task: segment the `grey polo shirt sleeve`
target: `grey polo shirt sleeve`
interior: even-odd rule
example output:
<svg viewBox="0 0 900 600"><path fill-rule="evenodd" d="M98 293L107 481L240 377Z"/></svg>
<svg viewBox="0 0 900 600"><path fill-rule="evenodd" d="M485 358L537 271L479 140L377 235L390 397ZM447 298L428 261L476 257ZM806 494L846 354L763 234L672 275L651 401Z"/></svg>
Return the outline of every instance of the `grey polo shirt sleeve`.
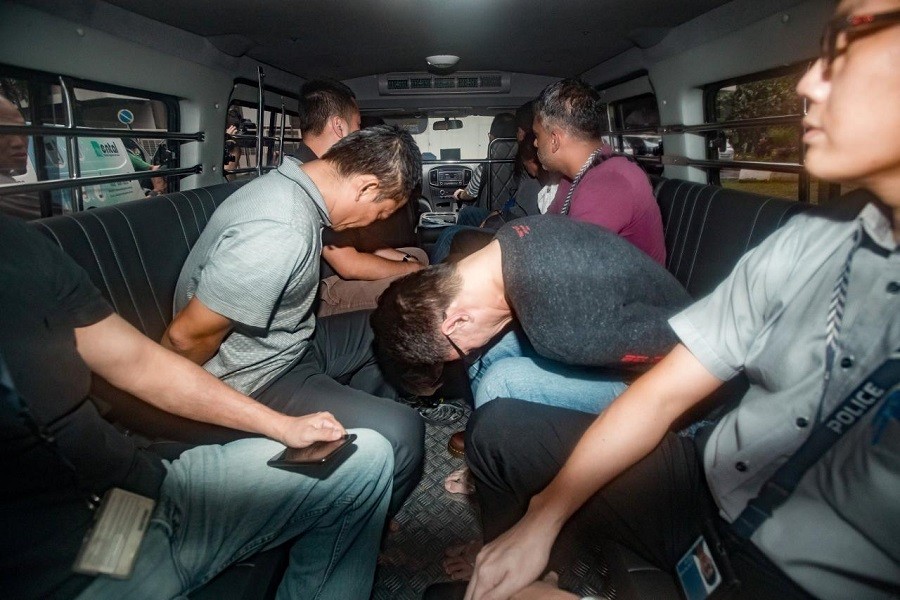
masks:
<svg viewBox="0 0 900 600"><path fill-rule="evenodd" d="M308 241L304 242L298 232L284 224L272 221L254 221L230 228L218 240L200 274L195 296L207 307L237 323L260 329L267 329L287 283L310 245Z"/></svg>
<svg viewBox="0 0 900 600"><path fill-rule="evenodd" d="M746 361L748 354L770 323L770 317L778 308L778 298L794 272L797 236L793 235L794 228L788 224L741 258L730 275L710 294L670 319L669 323L681 341L711 374L724 381L730 379L739 373Z"/></svg>

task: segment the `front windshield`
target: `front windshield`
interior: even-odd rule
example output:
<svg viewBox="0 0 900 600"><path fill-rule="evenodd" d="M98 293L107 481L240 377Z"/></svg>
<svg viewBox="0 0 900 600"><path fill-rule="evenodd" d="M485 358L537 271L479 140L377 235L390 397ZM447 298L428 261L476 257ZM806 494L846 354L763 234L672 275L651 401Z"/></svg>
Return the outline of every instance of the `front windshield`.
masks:
<svg viewBox="0 0 900 600"><path fill-rule="evenodd" d="M461 122L462 126L454 129L434 129L434 123L445 121L444 117L428 117L427 122L427 127L409 127L410 119L384 117L387 124L395 124L407 127L422 152L424 160L446 160L453 159L474 160L486 158L489 142L488 135L493 117L481 115L469 115L467 116L455 116L450 120Z"/></svg>

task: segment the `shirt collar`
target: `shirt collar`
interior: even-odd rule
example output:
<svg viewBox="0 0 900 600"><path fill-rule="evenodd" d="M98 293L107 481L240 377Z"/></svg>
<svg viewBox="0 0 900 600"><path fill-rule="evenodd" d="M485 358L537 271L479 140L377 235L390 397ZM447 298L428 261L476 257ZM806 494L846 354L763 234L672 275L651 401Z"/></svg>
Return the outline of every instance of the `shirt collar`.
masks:
<svg viewBox="0 0 900 600"><path fill-rule="evenodd" d="M857 219L862 229L872 241L889 252L895 252L897 249L897 243L893 235L893 231L889 220L875 203L869 202L858 215Z"/></svg>
<svg viewBox="0 0 900 600"><path fill-rule="evenodd" d="M312 200L314 205L318 211L324 225L328 227L332 225L330 217L325 202L324 198L312 179L301 169L301 163L294 157L286 156L277 170L278 173L292 180L303 189Z"/></svg>

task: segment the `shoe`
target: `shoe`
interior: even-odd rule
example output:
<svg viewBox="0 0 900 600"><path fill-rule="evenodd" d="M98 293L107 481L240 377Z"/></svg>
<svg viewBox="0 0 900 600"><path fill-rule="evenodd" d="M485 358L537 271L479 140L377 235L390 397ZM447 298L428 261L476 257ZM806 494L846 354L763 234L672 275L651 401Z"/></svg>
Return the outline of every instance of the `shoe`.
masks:
<svg viewBox="0 0 900 600"><path fill-rule="evenodd" d="M462 458L465 454L465 432L462 430L456 432L450 436L447 447L451 455Z"/></svg>

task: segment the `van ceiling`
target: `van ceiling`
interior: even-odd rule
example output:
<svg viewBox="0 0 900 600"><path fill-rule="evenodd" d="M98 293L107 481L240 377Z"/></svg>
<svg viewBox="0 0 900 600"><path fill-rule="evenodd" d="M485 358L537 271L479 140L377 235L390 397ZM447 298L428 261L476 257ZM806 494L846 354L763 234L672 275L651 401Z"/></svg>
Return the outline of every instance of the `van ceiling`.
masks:
<svg viewBox="0 0 900 600"><path fill-rule="evenodd" d="M436 54L460 55L459 70L495 70L553 76L575 76L634 46L646 48L658 43L670 29L730 0L265 0L107 0L111 4L207 38L215 47L232 56L245 56L305 78L327 76L344 79L389 72L426 70L425 56Z"/></svg>

